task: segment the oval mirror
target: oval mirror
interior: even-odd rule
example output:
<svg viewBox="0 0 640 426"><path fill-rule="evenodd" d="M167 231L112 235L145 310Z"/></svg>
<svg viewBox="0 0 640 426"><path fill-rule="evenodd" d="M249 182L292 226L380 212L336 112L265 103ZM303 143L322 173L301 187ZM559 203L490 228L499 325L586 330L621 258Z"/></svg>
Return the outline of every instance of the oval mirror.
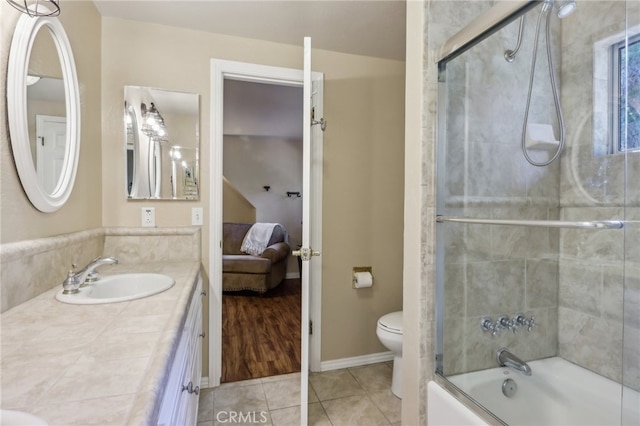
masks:
<svg viewBox="0 0 640 426"><path fill-rule="evenodd" d="M69 199L75 179L79 155L80 133L80 111L79 92L76 69L70 44L62 25L56 17L30 17L23 14L18 21L12 41L8 64L7 87L8 119L12 148L17 170L23 187L31 203L40 211L51 212L58 210Z"/></svg>

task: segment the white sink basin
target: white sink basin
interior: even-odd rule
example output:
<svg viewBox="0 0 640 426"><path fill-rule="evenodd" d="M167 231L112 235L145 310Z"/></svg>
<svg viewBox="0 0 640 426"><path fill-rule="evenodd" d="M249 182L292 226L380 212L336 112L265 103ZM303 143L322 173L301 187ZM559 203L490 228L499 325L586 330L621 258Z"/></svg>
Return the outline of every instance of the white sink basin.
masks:
<svg viewBox="0 0 640 426"><path fill-rule="evenodd" d="M63 294L61 289L55 296L58 301L73 304L97 304L112 303L132 300L151 296L170 289L175 283L174 279L166 275L150 273L129 273L102 277L100 280L87 286L80 288L78 293L72 294Z"/></svg>
<svg viewBox="0 0 640 426"><path fill-rule="evenodd" d="M1 409L0 412L0 426L47 426L48 424L42 419L36 416L32 415L28 413L18 411Z"/></svg>

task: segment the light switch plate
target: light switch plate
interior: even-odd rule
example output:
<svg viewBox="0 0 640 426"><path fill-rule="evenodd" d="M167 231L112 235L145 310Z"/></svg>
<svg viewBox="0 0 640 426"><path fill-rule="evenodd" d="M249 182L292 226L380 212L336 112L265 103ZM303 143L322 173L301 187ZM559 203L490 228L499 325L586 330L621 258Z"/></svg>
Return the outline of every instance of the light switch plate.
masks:
<svg viewBox="0 0 640 426"><path fill-rule="evenodd" d="M203 208L201 207L193 207L192 210L192 217L191 224L195 226L199 226L203 225Z"/></svg>

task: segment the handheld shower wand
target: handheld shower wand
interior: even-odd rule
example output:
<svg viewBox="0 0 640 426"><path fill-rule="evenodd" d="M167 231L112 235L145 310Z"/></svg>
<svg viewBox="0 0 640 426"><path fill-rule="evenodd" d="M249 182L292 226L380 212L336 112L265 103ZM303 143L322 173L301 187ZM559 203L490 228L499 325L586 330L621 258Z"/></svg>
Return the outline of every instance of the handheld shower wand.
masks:
<svg viewBox="0 0 640 426"><path fill-rule="evenodd" d="M521 140L521 149L526 160L532 165L540 167L547 166L557 159L564 149L565 141L565 125L559 98L557 85L554 70L553 60L550 41L550 12L552 8L556 7L558 18L562 19L568 16L576 10L576 2L573 0L545 0L542 6L536 25L532 61L531 66L528 92L525 110ZM545 36L548 68L556 114L560 130L560 140L556 151L547 161L539 162L532 159L527 151L526 142L526 137L533 82L537 57L537 52L541 22L545 17ZM514 61L516 54L520 48L524 29L524 16L521 16L520 21L517 44L514 49L505 51L504 55L505 59L510 63Z"/></svg>

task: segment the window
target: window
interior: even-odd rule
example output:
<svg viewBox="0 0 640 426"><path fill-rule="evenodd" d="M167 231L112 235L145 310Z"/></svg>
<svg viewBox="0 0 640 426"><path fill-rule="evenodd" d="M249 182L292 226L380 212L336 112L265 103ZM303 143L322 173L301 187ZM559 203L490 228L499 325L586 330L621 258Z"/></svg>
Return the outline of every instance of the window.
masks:
<svg viewBox="0 0 640 426"><path fill-rule="evenodd" d="M619 33L608 36L593 43L593 151L595 156L602 156L633 151L640 151L640 26L636 26Z"/></svg>
<svg viewBox="0 0 640 426"><path fill-rule="evenodd" d="M612 114L611 127L612 153L640 150L640 34L630 38L627 43L623 40L611 46L611 65L612 73L611 78Z"/></svg>

